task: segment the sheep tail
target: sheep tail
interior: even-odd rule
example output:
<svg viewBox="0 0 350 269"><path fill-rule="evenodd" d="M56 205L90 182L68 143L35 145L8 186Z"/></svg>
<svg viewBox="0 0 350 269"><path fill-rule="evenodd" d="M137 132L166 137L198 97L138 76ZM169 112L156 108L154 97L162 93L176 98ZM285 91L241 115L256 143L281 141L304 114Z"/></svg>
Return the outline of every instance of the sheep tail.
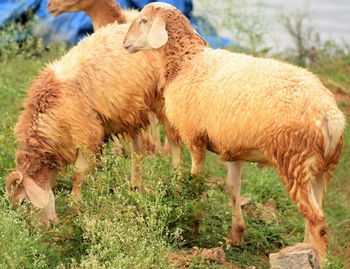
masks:
<svg viewBox="0 0 350 269"><path fill-rule="evenodd" d="M322 132L324 140L324 156L329 162L333 162L333 159L339 159L340 152L342 148L343 142L343 132L345 125L345 120L344 116L340 111L336 111L336 113L325 113L323 118L322 127Z"/></svg>

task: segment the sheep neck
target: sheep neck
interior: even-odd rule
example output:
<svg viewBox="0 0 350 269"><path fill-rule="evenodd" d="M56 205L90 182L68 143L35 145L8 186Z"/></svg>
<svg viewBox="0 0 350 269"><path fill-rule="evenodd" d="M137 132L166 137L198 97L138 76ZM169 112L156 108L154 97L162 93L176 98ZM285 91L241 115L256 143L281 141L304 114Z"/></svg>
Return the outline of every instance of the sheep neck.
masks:
<svg viewBox="0 0 350 269"><path fill-rule="evenodd" d="M162 59L164 59L163 63L165 72L163 75L165 79L165 84L169 83L176 77L183 67L185 62L192 59L194 55L198 53L203 51L207 44L193 29L190 25L186 17L179 12L171 10L164 13L162 17L166 24L166 29L168 33L168 41L166 45L161 49Z"/></svg>
<svg viewBox="0 0 350 269"><path fill-rule="evenodd" d="M107 24L116 22L116 21L120 24L126 23L126 19L119 5L112 0L102 1L98 0L100 1L93 1L93 4L90 6L85 10L88 15L91 19L93 25L94 31L98 30L98 29L107 25Z"/></svg>
<svg viewBox="0 0 350 269"><path fill-rule="evenodd" d="M26 158L22 159L23 167L32 171L36 171L43 162L52 168L57 168L63 166L64 160L55 153L57 149L53 140L48 137L43 135L38 129L38 124L40 115L45 113L54 107L58 105L59 99L61 95L60 87L61 87L60 83L55 77L53 71L47 70L40 75L38 79L34 82L29 90L27 99L25 100L24 109L16 126L15 131L17 141L20 147L19 152L23 152L21 156L26 156Z"/></svg>

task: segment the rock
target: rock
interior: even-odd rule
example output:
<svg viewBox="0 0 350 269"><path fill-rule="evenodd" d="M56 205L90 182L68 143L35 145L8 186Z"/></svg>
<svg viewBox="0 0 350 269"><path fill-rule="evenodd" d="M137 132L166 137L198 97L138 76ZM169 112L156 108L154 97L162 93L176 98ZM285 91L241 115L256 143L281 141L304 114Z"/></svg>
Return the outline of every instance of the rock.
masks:
<svg viewBox="0 0 350 269"><path fill-rule="evenodd" d="M269 255L270 263L270 268L273 269L319 269L321 268L315 251L310 244L297 244L297 245L283 249L277 253L273 253Z"/></svg>
<svg viewBox="0 0 350 269"><path fill-rule="evenodd" d="M217 247L215 248L207 249L203 249L200 254L200 256L207 260L214 261L220 264L221 264L225 263L226 259L225 253L223 249L221 247Z"/></svg>
<svg viewBox="0 0 350 269"><path fill-rule="evenodd" d="M247 197L242 196L240 197L241 207L243 207L250 204L251 203L251 199Z"/></svg>

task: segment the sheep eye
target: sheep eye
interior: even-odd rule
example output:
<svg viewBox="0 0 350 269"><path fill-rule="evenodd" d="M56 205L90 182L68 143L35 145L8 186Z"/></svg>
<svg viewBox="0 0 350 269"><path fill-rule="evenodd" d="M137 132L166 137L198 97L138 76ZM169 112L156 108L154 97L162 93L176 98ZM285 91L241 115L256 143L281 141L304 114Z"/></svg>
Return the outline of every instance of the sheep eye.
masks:
<svg viewBox="0 0 350 269"><path fill-rule="evenodd" d="M147 19L143 17L142 19L141 17L141 23L143 23L143 24L147 23Z"/></svg>

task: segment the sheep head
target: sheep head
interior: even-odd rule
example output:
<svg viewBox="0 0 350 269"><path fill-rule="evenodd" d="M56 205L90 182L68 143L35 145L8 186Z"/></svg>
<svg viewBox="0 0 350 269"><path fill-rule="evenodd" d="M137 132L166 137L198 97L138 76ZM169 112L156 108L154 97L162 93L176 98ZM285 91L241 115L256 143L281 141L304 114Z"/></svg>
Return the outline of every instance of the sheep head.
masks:
<svg viewBox="0 0 350 269"><path fill-rule="evenodd" d="M6 193L9 201L12 207L17 208L21 204L27 201L31 203L33 207L37 209L39 213L38 215L40 224L45 225L56 222L56 217L54 201L54 196L51 187L45 188L38 185L33 179L33 178L20 171L14 171L7 176L6 181Z"/></svg>
<svg viewBox="0 0 350 269"><path fill-rule="evenodd" d="M132 23L125 38L123 43L124 47L129 53L133 53L142 50L148 50L157 49L163 46L167 43L168 39L168 33L166 29L166 23L159 13L165 10L177 10L174 6L168 4L162 3L151 3L153 4L146 5L140 13L140 14Z"/></svg>
<svg viewBox="0 0 350 269"><path fill-rule="evenodd" d="M48 0L48 6L47 6L49 11L52 15L57 16L65 12L76 12L85 10L92 6L94 0Z"/></svg>

